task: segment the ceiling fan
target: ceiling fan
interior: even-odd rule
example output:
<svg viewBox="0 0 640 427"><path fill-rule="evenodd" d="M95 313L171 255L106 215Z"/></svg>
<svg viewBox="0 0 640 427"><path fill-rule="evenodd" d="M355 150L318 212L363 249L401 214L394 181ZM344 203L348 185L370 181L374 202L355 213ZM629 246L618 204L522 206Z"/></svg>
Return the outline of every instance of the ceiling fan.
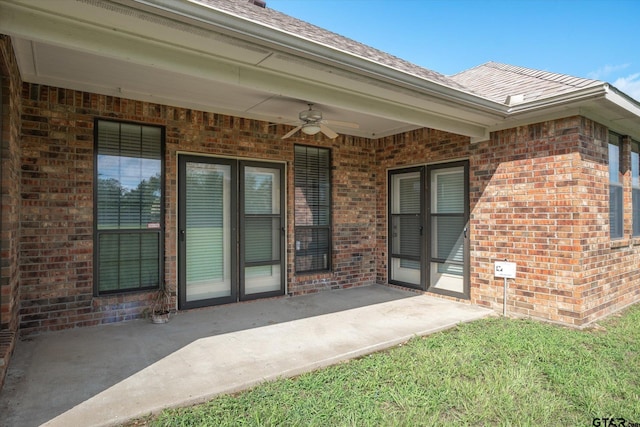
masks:
<svg viewBox="0 0 640 427"><path fill-rule="evenodd" d="M309 106L308 110L304 110L299 113L299 120L303 123L298 126L283 136L281 139L285 139L290 137L300 130L307 135L314 135L321 132L329 138L332 139L336 138L338 134L326 125L321 111L313 109L313 104L308 104Z"/></svg>

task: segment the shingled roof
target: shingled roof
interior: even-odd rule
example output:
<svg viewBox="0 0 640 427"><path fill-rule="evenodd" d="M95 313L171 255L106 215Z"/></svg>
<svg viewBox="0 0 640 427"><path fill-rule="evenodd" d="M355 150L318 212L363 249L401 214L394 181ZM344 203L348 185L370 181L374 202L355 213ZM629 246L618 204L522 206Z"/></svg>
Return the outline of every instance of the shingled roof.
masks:
<svg viewBox="0 0 640 427"><path fill-rule="evenodd" d="M264 2L252 0L194 0L200 3L217 10L285 33L289 35L310 41L392 68L396 70L503 104L512 105L565 94L582 89L601 85L605 82L493 62L489 62L451 76L447 76L422 67L364 44L264 6Z"/></svg>
<svg viewBox="0 0 640 427"><path fill-rule="evenodd" d="M385 66L456 89L467 90L457 82L442 74L419 66L407 61L356 41L277 11L268 7L264 7L254 4L254 0L195 0L202 4L225 13L233 15L273 29L281 31L293 36L308 40Z"/></svg>
<svg viewBox="0 0 640 427"><path fill-rule="evenodd" d="M493 62L489 62L454 75L450 78L474 93L497 102L510 104L533 101L539 99L551 97L590 87L601 86L603 82L596 80L575 77L571 76Z"/></svg>

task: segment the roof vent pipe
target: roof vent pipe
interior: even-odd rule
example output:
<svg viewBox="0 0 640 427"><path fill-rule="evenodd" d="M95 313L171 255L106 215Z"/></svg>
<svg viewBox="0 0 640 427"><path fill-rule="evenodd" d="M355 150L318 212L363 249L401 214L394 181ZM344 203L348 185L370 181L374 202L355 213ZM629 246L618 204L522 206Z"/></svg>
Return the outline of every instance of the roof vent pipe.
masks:
<svg viewBox="0 0 640 427"><path fill-rule="evenodd" d="M266 8L266 1L262 0L249 0L249 4L250 3L257 6L262 8Z"/></svg>
<svg viewBox="0 0 640 427"><path fill-rule="evenodd" d="M511 106L525 102L524 101L525 95L523 94L520 94L516 95L510 95L506 97L505 103L507 106Z"/></svg>

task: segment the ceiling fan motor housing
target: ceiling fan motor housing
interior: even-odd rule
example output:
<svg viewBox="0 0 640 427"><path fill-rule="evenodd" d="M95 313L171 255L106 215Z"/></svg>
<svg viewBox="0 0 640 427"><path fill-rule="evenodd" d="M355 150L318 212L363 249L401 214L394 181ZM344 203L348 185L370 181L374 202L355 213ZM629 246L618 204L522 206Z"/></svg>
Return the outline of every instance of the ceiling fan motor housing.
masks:
<svg viewBox="0 0 640 427"><path fill-rule="evenodd" d="M309 109L310 110L305 110L300 112L299 115L300 120L306 122L316 122L322 120L322 114L321 112L317 110Z"/></svg>

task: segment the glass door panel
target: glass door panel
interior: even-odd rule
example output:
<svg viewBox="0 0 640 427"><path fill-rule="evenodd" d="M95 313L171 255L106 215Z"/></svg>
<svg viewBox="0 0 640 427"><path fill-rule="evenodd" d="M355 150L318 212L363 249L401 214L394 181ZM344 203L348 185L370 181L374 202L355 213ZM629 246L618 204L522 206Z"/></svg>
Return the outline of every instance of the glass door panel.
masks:
<svg viewBox="0 0 640 427"><path fill-rule="evenodd" d="M181 308L190 308L235 300L233 264L234 242L233 235L234 223L232 215L233 194L232 189L233 165L228 162L220 163L213 159L194 158L191 162L189 157L181 157L180 168L181 191L180 212L180 282L179 297Z"/></svg>
<svg viewBox="0 0 640 427"><path fill-rule="evenodd" d="M281 188L282 166L267 167L249 162L243 162L241 166L241 228L243 232L241 255L241 297L270 293L281 294L284 288L282 263L283 257L283 198Z"/></svg>
<svg viewBox="0 0 640 427"><path fill-rule="evenodd" d="M431 169L430 174L430 266L429 290L440 290L448 293L465 294L466 252L465 244L467 228L467 194L465 166Z"/></svg>
<svg viewBox="0 0 640 427"><path fill-rule="evenodd" d="M390 176L390 252L390 281L415 287L422 287L423 228L422 224L423 220L422 210L424 189L422 167L410 171L392 172Z"/></svg>

